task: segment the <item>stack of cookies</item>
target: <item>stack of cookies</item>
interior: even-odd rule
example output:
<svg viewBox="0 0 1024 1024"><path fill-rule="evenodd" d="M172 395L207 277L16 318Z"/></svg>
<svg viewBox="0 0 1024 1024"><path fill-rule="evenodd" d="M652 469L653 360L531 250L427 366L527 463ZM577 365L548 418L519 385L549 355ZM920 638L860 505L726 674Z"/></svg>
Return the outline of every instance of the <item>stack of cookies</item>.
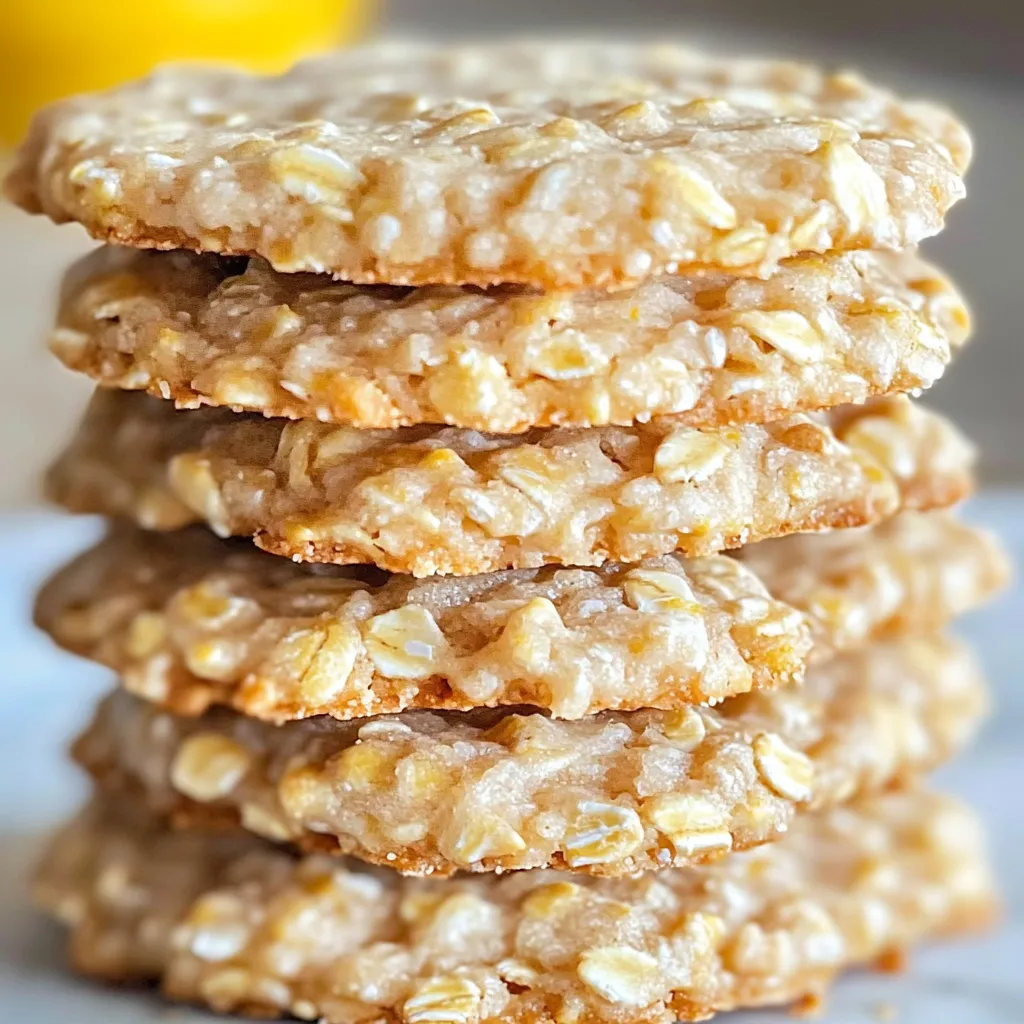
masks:
<svg viewBox="0 0 1024 1024"><path fill-rule="evenodd" d="M36 882L40 901L69 926L75 965L102 978L159 980L170 997L229 1011L349 1023L472 1024L483 1021L652 1022L816 996L839 970L990 919L995 903L977 827L967 810L916 781L966 744L986 710L986 690L968 651L941 631L1003 584L1007 565L994 541L944 512L972 488L971 449L950 423L907 398L936 381L967 334L966 307L950 282L913 250L961 196L970 143L949 114L844 76L788 64L713 59L673 46L512 44L454 49L389 44L320 59L272 80L225 71L169 70L135 85L62 103L38 117L7 186L23 208L79 223L108 243L69 274L52 345L61 359L101 385L77 437L49 474L50 495L67 508L111 517L108 537L46 584L36 618L60 645L117 670L121 681L74 748L98 793L53 845Z"/></svg>

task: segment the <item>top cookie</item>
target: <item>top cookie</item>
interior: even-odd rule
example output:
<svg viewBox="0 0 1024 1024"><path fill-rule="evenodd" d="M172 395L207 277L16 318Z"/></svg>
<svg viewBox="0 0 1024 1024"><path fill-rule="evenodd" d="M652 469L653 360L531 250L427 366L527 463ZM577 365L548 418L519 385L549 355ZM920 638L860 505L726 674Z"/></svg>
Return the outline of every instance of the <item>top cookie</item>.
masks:
<svg viewBox="0 0 1024 1024"><path fill-rule="evenodd" d="M23 207L61 221L78 220L95 236L136 246L262 255L279 270L327 272L350 281L403 284L516 282L547 286L624 286L658 273L702 266L765 274L780 259L801 251L904 247L939 231L946 210L961 197L971 142L953 116L928 104L908 103L849 74L829 75L799 64L715 59L674 45L529 43L443 47L427 44L380 44L312 60L279 77L256 77L236 71L172 68L117 90L63 101L38 116L7 183L9 195Z"/></svg>

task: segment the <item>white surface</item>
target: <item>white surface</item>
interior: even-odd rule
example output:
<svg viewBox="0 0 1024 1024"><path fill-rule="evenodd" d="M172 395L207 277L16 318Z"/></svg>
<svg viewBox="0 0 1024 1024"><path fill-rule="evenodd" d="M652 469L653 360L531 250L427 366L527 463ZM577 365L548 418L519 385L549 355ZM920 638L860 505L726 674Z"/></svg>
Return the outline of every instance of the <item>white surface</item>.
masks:
<svg viewBox="0 0 1024 1024"><path fill-rule="evenodd" d="M6 678L0 692L0 1021L7 1024L191 1024L215 1018L167 1006L150 994L106 990L74 979L62 971L62 934L26 907L23 880L43 834L81 799L85 785L61 758L61 746L87 718L89 705L107 684L106 674L55 651L29 628L29 597L38 580L95 532L96 524L42 514L0 517L0 638L6 658ZM1019 678L1024 652L1024 594L1018 589L993 608L965 622L961 631L976 640L997 692L999 710L976 749L942 773L946 786L968 798L991 823L995 859L1005 889L1008 917L1003 929L979 941L953 944L924 951L913 957L910 974L896 977L864 974L843 981L830 1000L822 1024L877 1024L895 1010L897 1024L1019 1024L1024 1020L1024 807L1024 697ZM1019 564L1024 564L1024 492L989 495L970 506L969 517L996 527L1009 541ZM731 1024L788 1020L775 1012L727 1017Z"/></svg>

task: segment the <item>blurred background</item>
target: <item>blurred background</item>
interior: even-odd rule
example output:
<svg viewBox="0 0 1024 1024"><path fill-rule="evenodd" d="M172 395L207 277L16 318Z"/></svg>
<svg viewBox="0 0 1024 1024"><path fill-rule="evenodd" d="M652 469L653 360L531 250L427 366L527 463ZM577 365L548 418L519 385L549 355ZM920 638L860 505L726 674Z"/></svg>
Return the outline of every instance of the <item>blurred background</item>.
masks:
<svg viewBox="0 0 1024 1024"><path fill-rule="evenodd" d="M864 0L849 5L809 0L721 0L713 5L693 0L380 0L146 0L96 0L88 6L72 0L0 0L0 148L19 136L30 108L57 95L138 75L159 59L192 57L230 59L269 69L290 63L296 56L369 34L426 35L442 38L508 34L647 35L684 38L720 51L790 56L860 69L906 93L937 97L957 110L975 134L977 157L968 180L969 199L953 210L948 231L926 248L963 286L974 308L977 330L970 348L928 398L954 415L983 449L983 475L988 482L1024 482L1024 341L1018 335L1018 310L1024 299L1024 201L1020 195L1024 147L1024 4L1003 0ZM0 303L6 335L0 349L0 429L6 439L0 480L0 509L26 508L35 501L38 471L70 429L90 388L47 356L44 344L55 288L64 267L90 244L76 226L56 227L3 206L0 210Z"/></svg>

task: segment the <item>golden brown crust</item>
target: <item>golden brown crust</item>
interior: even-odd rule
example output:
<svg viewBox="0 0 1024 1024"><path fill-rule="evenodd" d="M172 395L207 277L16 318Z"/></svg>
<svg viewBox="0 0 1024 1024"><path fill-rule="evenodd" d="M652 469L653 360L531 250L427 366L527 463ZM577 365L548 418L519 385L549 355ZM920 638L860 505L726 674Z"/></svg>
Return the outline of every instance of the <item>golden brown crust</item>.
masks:
<svg viewBox="0 0 1024 1024"><path fill-rule="evenodd" d="M145 391L191 409L203 405L368 428L394 428L433 422L507 434L545 426L629 425L656 415L677 414L679 423L696 427L767 422L797 412L863 401L873 395L920 390L932 385L966 335L969 314L950 281L915 254L872 252L791 258L766 280L723 274L653 279L628 292L543 292L519 287L406 289L338 284L322 275L275 273L263 260L237 261L180 252L165 254L106 248L92 253L69 273L51 346L64 362L105 386Z"/></svg>
<svg viewBox="0 0 1024 1024"><path fill-rule="evenodd" d="M987 926L997 905L977 821L952 800L919 790L887 795L798 823L781 842L707 866L629 880L566 879L543 871L445 881L415 880L315 856L296 859L259 841L171 832L139 812L99 799L56 838L36 876L37 901L70 928L71 958L82 972L119 981L160 980L168 996L230 1012L322 1018L329 1024L374 1021L403 1024L442 1019L450 1024L579 1021L589 1024L667 1024L674 1019L698 1020L718 1010L785 1002L820 992L838 970L904 950L923 939Z"/></svg>
<svg viewBox="0 0 1024 1024"><path fill-rule="evenodd" d="M987 690L966 650L950 641L932 638L871 647L812 669L802 687L750 693L712 708L611 712L567 723L525 711L425 712L343 722L319 718L273 726L218 708L199 718L177 718L120 690L109 697L75 748L77 760L109 787L138 793L149 807L187 822L233 824L316 851L330 850L417 874L504 870L546 866L608 876L714 860L733 850L777 840L800 812L846 802L853 794L875 791L934 768L969 740L987 707Z"/></svg>
<svg viewBox="0 0 1024 1024"><path fill-rule="evenodd" d="M714 59L673 45L579 43L439 46L391 43L348 51L303 64L282 78L262 79L226 70L164 69L145 81L54 105L37 117L7 182L8 194L26 209L81 223L97 237L134 246L261 254L280 270L326 272L345 280L399 284L523 282L542 286L621 285L700 264L765 275L778 260L802 251L905 247L939 231L946 210L961 197L971 141L953 117L935 107L903 101L848 74L829 76L799 65Z"/></svg>
<svg viewBox="0 0 1024 1024"><path fill-rule="evenodd" d="M127 516L146 528L168 529L203 520L221 535L251 535L263 549L309 562L370 563L397 573L465 575L548 564L596 565L608 561L632 562L673 551L699 556L766 537L874 522L903 507L930 508L955 501L970 489L973 452L949 422L899 396L811 417L800 415L770 424L694 431L666 417L632 427L542 430L519 435L486 435L442 426L371 432L304 421L271 420L221 409L180 410L141 394L99 392L75 441L49 474L49 493L72 510Z"/></svg>

